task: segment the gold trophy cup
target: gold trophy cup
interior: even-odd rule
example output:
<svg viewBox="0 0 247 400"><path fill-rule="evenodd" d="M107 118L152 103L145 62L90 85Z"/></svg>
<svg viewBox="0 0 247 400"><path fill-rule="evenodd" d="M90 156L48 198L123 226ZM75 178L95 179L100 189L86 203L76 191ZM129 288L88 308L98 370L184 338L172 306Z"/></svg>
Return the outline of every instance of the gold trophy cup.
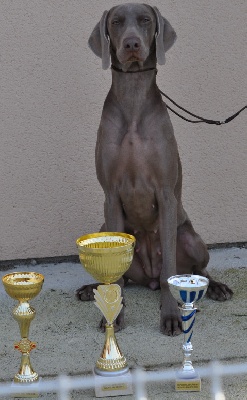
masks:
<svg viewBox="0 0 247 400"><path fill-rule="evenodd" d="M76 243L78 248L80 261L86 271L92 275L96 281L102 283L94 291L95 304L100 310L106 319L105 332L105 343L101 355L97 361L94 370L96 379L99 383L95 389L96 397L114 396L119 395L132 394L132 389L125 383L120 383L121 379L121 375L128 373L129 370L126 359L120 350L114 332L114 322L123 307L120 286L114 282L118 281L128 269L132 261L135 243L135 237L128 234L116 232L102 232L85 235L77 239ZM104 384L104 377L117 377L116 385L108 385Z"/></svg>
<svg viewBox="0 0 247 400"><path fill-rule="evenodd" d="M19 342L15 343L14 347L21 352L21 363L19 371L14 377L14 383L19 384L33 384L39 380L39 376L33 369L30 362L30 353L32 349L36 348L36 343L31 341L28 339L30 324L34 318L36 313L35 309L29 305L29 301L38 295L42 288L44 280L44 276L38 273L32 272L16 272L5 275L2 280L5 290L10 297L20 302L13 310L13 317L18 322L20 330L21 338ZM25 397L34 397L33 393L25 394ZM16 397L23 397L19 393Z"/></svg>

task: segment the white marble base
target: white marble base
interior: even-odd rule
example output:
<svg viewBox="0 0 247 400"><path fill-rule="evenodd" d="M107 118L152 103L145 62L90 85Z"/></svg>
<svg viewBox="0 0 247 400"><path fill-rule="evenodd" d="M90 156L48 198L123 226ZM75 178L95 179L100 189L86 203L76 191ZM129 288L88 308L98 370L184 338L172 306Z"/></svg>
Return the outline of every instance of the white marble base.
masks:
<svg viewBox="0 0 247 400"><path fill-rule="evenodd" d="M38 386L38 385L42 378L40 376L37 382L31 383L20 383L12 382L11 387L15 388L19 388L23 389L28 388L28 390L31 386L32 390L33 388L32 392L22 393L18 393L12 394L11 398L35 398L39 397Z"/></svg>
<svg viewBox="0 0 247 400"><path fill-rule="evenodd" d="M133 391L132 384L127 382L123 382L123 377L129 377L131 376L129 371L121 375L117 376L113 378L116 379L116 383L108 384L107 381L107 377L98 375L94 373L95 381L95 396L98 397L103 397L120 396L129 395L133 394Z"/></svg>

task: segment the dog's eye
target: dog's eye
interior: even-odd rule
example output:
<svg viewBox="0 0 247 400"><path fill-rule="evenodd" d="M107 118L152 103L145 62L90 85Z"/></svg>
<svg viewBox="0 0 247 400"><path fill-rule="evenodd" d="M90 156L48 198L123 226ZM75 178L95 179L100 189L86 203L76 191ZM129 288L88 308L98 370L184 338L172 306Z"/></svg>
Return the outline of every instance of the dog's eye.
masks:
<svg viewBox="0 0 247 400"><path fill-rule="evenodd" d="M144 17L143 20L144 23L146 23L150 22L150 18L146 17Z"/></svg>
<svg viewBox="0 0 247 400"><path fill-rule="evenodd" d="M120 21L118 20L113 20L112 23L112 25L119 25Z"/></svg>

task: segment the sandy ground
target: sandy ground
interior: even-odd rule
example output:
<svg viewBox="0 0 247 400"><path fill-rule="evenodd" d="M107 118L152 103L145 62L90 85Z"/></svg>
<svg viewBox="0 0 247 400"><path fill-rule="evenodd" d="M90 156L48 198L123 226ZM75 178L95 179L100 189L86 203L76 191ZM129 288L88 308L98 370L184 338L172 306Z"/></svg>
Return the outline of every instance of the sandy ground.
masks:
<svg viewBox="0 0 247 400"><path fill-rule="evenodd" d="M81 302L76 299L75 294L76 289L83 284L92 282L91 278L78 263L40 264L30 266L20 265L8 270L0 270L1 276L14 271L33 271L42 273L46 278L41 292L31 303L37 313L35 320L31 323L30 339L36 341L39 347L30 354L34 369L44 378L51 378L60 374L68 374L73 376L90 374L103 346L104 336L98 329L98 324L101 317L100 312L92 302ZM211 257L209 267L211 275L229 285L234 291L233 299L224 303L220 303L204 298L199 305L201 312L197 314L192 343L194 349L192 358L194 366L206 366L210 360L219 360L226 364L247 362L247 299L246 295L247 279L247 249L231 248L233 249L210 250ZM124 330L116 334L119 345L127 359L131 371L139 366L154 371L170 368L177 369L182 363L182 335L173 338L162 335L159 331L159 291L153 291L130 283L125 289L126 305L125 321L126 325ZM19 340L19 329L11 314L16 302L7 296L2 285L0 285L1 307L0 351L1 357L0 382L11 381L18 370L20 361L20 353L13 349L14 342ZM210 399L210 386L207 380L203 379L201 393L175 393L174 382L158 383L151 384L147 386L149 399L179 399L183 400ZM247 399L247 375L227 377L224 381L226 400ZM92 389L82 392L72 393L71 399L94 399L94 391ZM46 399L56 399L56 394L51 393L39 396ZM132 400L135 396L125 396L120 399Z"/></svg>

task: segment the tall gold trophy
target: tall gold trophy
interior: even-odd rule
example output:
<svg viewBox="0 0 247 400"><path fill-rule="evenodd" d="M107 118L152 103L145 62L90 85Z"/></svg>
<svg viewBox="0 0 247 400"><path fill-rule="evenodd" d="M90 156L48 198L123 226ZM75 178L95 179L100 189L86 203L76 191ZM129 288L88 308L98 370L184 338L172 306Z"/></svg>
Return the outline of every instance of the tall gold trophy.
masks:
<svg viewBox="0 0 247 400"><path fill-rule="evenodd" d="M115 232L102 232L85 235L77 239L76 243L78 248L80 260L86 271L92 275L96 281L102 283L94 291L95 304L100 310L106 319L105 332L105 341L101 355L97 361L94 370L96 382L95 393L97 397L105 397L132 394L132 386L126 383L121 383L121 376L125 375L129 370L126 359L120 350L115 336L113 323L119 314L123 306L120 286L114 282L118 281L128 269L132 261L135 242L134 236L128 234ZM116 384L108 385L105 377L116 377Z"/></svg>
<svg viewBox="0 0 247 400"><path fill-rule="evenodd" d="M32 368L30 360L30 352L36 347L36 343L29 340L29 330L31 321L34 319L36 312L34 308L29 305L29 301L38 295L42 288L44 280L44 276L41 274L33 272L16 272L5 275L2 280L5 290L10 297L20 302L13 310L13 317L18 322L20 330L21 338L19 342L15 343L14 347L21 352L21 364L18 372L14 377L14 384L26 385L38 383L39 378L38 374ZM37 397L38 394L35 390L34 393L28 393L24 395L18 394L14 397Z"/></svg>

